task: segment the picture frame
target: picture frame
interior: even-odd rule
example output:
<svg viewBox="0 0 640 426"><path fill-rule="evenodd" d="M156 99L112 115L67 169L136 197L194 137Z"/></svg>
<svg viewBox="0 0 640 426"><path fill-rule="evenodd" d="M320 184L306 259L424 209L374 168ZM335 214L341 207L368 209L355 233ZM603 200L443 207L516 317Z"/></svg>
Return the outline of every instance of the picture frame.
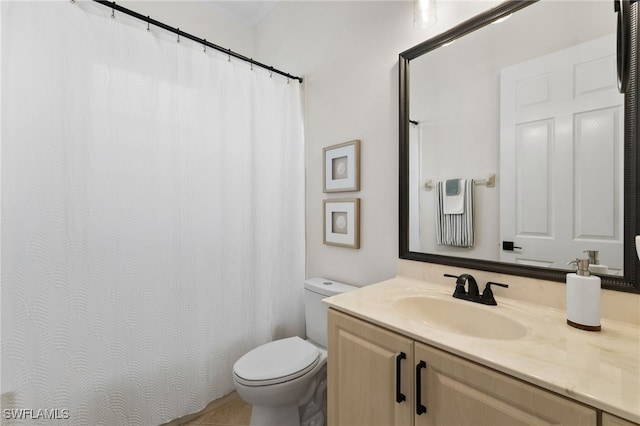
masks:
<svg viewBox="0 0 640 426"><path fill-rule="evenodd" d="M359 249L360 247L360 198L353 198L351 199L327 199L323 200L323 244L330 245Z"/></svg>
<svg viewBox="0 0 640 426"><path fill-rule="evenodd" d="M323 148L323 193L360 191L360 140L353 140L347 142Z"/></svg>

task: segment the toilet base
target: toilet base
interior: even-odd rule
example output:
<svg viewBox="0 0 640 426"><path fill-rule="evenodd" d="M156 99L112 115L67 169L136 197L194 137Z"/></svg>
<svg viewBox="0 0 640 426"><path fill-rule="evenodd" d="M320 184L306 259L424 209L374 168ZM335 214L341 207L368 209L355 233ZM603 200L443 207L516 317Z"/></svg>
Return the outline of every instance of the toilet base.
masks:
<svg viewBox="0 0 640 426"><path fill-rule="evenodd" d="M287 404L289 405L277 406L260 406L256 405L252 406L252 411L250 423L251 426L300 426L299 409L298 404Z"/></svg>

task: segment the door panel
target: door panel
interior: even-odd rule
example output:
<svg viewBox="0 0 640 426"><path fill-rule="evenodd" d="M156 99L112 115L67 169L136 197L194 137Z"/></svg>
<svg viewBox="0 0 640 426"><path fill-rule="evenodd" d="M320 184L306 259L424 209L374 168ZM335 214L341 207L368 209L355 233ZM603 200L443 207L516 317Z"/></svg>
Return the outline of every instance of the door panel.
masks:
<svg viewBox="0 0 640 426"><path fill-rule="evenodd" d="M586 239L590 238L615 241L620 237L616 232L616 213L615 204L620 194L616 194L616 155L617 125L620 121L619 108L608 108L599 110L576 114L575 151L575 157L576 165L574 174L576 205L574 221L576 225L575 239Z"/></svg>
<svg viewBox="0 0 640 426"><path fill-rule="evenodd" d="M553 229L551 221L553 217L553 201L551 196L550 153L552 151L554 120L546 120L521 124L517 128L517 138L515 143L516 153L516 167L515 172L516 192L516 224L517 234L525 236L552 237Z"/></svg>

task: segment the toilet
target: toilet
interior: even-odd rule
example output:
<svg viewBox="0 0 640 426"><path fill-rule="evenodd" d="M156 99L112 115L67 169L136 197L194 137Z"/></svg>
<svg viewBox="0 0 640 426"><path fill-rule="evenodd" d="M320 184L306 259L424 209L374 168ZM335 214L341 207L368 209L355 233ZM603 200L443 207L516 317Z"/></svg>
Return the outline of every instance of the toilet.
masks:
<svg viewBox="0 0 640 426"><path fill-rule="evenodd" d="M323 278L313 278L305 281L304 299L305 303L306 333L307 341L296 336L266 343L245 354L234 364L233 371L234 386L242 399L252 405L251 426L324 426L326 417L327 307L321 301L326 297L356 289L352 286Z"/></svg>

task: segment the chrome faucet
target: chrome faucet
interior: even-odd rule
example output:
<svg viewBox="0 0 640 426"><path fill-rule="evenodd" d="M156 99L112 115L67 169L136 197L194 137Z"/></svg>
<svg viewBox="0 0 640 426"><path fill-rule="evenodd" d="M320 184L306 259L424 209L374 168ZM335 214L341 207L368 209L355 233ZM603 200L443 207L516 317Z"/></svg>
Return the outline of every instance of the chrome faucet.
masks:
<svg viewBox="0 0 640 426"><path fill-rule="evenodd" d="M482 294L479 294L479 290L476 279L469 274L462 274L458 276L449 274L444 274L445 277L456 278L456 287L454 291L453 297L478 303L489 305L497 305L491 287L493 284L501 287L508 288L508 285L494 282L487 282L484 290ZM468 290L465 287L467 284Z"/></svg>

